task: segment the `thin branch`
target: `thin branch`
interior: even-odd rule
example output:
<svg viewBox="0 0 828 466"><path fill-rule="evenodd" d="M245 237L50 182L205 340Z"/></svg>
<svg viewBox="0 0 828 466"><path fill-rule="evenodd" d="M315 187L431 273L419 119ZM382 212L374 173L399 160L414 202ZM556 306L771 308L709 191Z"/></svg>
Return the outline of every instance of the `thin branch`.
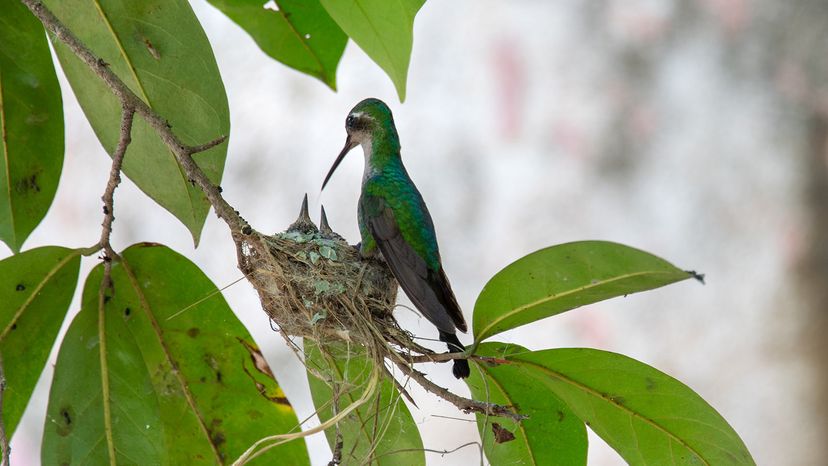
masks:
<svg viewBox="0 0 828 466"><path fill-rule="evenodd" d="M337 423L335 426L336 431L335 442L331 460L328 464L328 466L335 466L341 464L342 449L344 445L344 441L341 433L339 429L339 425Z"/></svg>
<svg viewBox="0 0 828 466"><path fill-rule="evenodd" d="M334 424L335 430L335 438L334 447L332 451L332 458L328 465L329 466L336 466L341 464L342 452L344 441L340 430L339 423ZM334 417L338 414L339 392L340 385L336 383L332 383L332 399L331 412Z"/></svg>
<svg viewBox="0 0 828 466"><path fill-rule="evenodd" d="M103 209L104 215L104 220L102 224L102 231L99 243L100 247L104 250L106 262L119 258L118 254L112 249L110 240L114 218L114 192L121 181L121 170L124 157L127 148L131 141L131 131L133 124L135 111L132 107L124 106L122 112L122 116L119 139L115 150L112 156L112 164L108 181L103 195L101 199L104 203Z"/></svg>
<svg viewBox="0 0 828 466"><path fill-rule="evenodd" d="M384 372L387 377L393 382L399 392L415 407L419 407L412 397L408 392L404 385L398 381L387 367L383 366Z"/></svg>
<svg viewBox="0 0 828 466"><path fill-rule="evenodd" d="M415 364L421 363L434 362L434 363L451 361L457 359L462 359L473 360L495 365L504 364L510 364L510 361L504 359L474 355L468 355L464 353L444 353L426 354L414 356L410 356L398 352L399 355L404 358L407 362Z"/></svg>
<svg viewBox="0 0 828 466"><path fill-rule="evenodd" d="M457 395L427 379L424 374L409 366L403 363L395 362L400 369L408 376L419 384L426 390L453 404L462 411L467 413L472 412L480 413L492 416L506 417L518 421L528 418L527 416L517 413L513 408L506 406L474 400Z"/></svg>
<svg viewBox="0 0 828 466"><path fill-rule="evenodd" d="M6 435L4 419L4 395L6 387L6 381L2 357L0 353L0 449L2 449L2 461L0 465L5 466L10 466L10 448L7 436Z"/></svg>
<svg viewBox="0 0 828 466"><path fill-rule="evenodd" d="M480 465L483 465L483 454L482 443L474 441L472 442L468 442L450 450L446 449L440 450L424 448L418 449L414 448L402 449L387 452L377 456L376 459L396 454L411 452L422 452L439 454L442 457L456 452L471 445L477 446L481 457Z"/></svg>
<svg viewBox="0 0 828 466"><path fill-rule="evenodd" d="M199 186L219 217L225 221L233 232L250 229L248 225L240 216L222 197L219 189L194 162L192 155L220 144L226 140L226 135L202 145L192 146L185 145L173 132L169 123L132 92L116 74L112 71L104 60L96 56L64 25L38 0L21 0L32 12L55 38L62 42L99 77L101 78L119 100L123 108L131 108L150 125L173 154L189 179Z"/></svg>
<svg viewBox="0 0 828 466"><path fill-rule="evenodd" d="M213 140L201 145L194 146L190 146L185 148L190 155L197 153L206 151L214 147L219 145L227 140L227 136L223 135Z"/></svg>

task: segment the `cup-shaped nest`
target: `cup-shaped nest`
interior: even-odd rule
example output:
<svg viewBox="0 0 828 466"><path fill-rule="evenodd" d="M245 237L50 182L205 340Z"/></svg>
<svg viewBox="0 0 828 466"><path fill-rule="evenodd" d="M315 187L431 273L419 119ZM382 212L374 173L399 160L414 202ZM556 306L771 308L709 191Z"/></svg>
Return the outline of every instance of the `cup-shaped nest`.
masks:
<svg viewBox="0 0 828 466"><path fill-rule="evenodd" d="M411 342L409 335L398 327L392 313L395 304L398 284L385 263L379 260L363 260L356 247L350 245L328 227L324 212L320 230L308 219L306 201L298 220L284 232L269 236L251 232L236 237L240 268L258 292L263 308L284 335L315 339L319 342L342 341L361 344L368 347L385 346L384 342L405 346Z"/></svg>

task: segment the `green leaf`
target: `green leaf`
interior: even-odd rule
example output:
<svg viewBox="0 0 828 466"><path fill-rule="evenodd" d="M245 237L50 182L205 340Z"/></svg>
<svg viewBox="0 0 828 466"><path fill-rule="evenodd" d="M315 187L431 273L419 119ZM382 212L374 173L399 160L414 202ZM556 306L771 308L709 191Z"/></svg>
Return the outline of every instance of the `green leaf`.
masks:
<svg viewBox="0 0 828 466"><path fill-rule="evenodd" d="M576 348L545 350L512 355L505 358L524 367L527 374L534 374L534 380L566 402L570 409L624 458L631 465L753 465L754 461L743 442L723 417L687 386L667 375L645 364L622 355L593 349Z"/></svg>
<svg viewBox="0 0 828 466"><path fill-rule="evenodd" d="M530 417L518 423L507 418L491 417L477 414L477 421L483 443L484 452L492 465L585 465L587 458L587 435L584 423L573 414L567 406L550 391L540 386L528 372L534 371L517 364L504 364L496 365L472 361L474 368L471 375L466 381L474 399L503 405L516 407L520 413ZM525 353L529 351L517 345L501 343L482 343L476 351L476 355L500 358ZM499 433L500 441L495 440Z"/></svg>
<svg viewBox="0 0 828 466"><path fill-rule="evenodd" d="M275 0L276 10L264 7L266 0L207 0L250 34L262 50L271 57L292 68L318 78L332 89L336 91L336 70L347 42L347 37L322 7L318 0Z"/></svg>
<svg viewBox="0 0 828 466"><path fill-rule="evenodd" d="M123 261L112 264L112 287L100 294L102 266L96 267L87 279L80 313L74 320L62 344L55 371L46 418L42 455L42 464L229 464L261 437L290 431L299 424L296 416L253 341L211 281L191 261L165 247L141 243L122 252ZM309 464L306 450L302 442L290 442L268 452L253 464Z"/></svg>
<svg viewBox="0 0 828 466"><path fill-rule="evenodd" d="M399 0L395 1L379 0L321 0L322 5L347 35L354 40L367 55L383 69L393 82L401 101L405 101L407 76L413 40L413 25L415 16L426 0Z"/></svg>
<svg viewBox="0 0 828 466"><path fill-rule="evenodd" d="M64 130L61 94L43 27L22 3L16 0L0 0L0 78L0 154L3 164L0 174L0 237L16 254L29 235L44 217L54 198L63 164L64 146Z"/></svg>
<svg viewBox="0 0 828 466"><path fill-rule="evenodd" d="M379 465L426 465L422 441L418 429L395 384L384 373L380 373L381 381L376 391L368 401L343 418L338 424L343 439L342 465L374 464ZM382 371L365 354L363 350L341 344L325 344L324 349L326 354L322 354L318 346L309 339L304 339L304 346L307 366L323 376L325 381L309 373L309 382L312 396L320 421L325 422L333 417L333 392L331 385L339 387L339 393L336 413L341 413L363 396L374 371ZM333 427L324 431L333 450L337 436Z"/></svg>
<svg viewBox="0 0 828 466"><path fill-rule="evenodd" d="M123 80L135 94L169 122L172 129L185 145L199 145L229 133L229 111L224 87L207 37L186 0L109 1L89 0L45 0L47 7ZM147 123L140 116L136 116L132 132L132 141L126 153L123 168L125 173L141 190L174 215L188 228L197 244L209 207L203 193L188 180L173 155ZM121 108L117 99L101 80L59 41L52 39L56 53L81 106L103 146L111 155L114 151L119 137ZM194 155L194 159L212 182L218 184L222 176L227 150L227 141L216 147Z"/></svg>
<svg viewBox="0 0 828 466"><path fill-rule="evenodd" d="M580 241L549 247L530 254L514 262L499 272L485 285L476 302L473 317L475 339L479 342L495 334L584 305L620 296L656 288L692 277L691 273L683 271L662 259L634 248L606 241Z"/></svg>
<svg viewBox="0 0 828 466"><path fill-rule="evenodd" d="M32 249L0 261L0 353L7 384L3 399L2 412L7 437L11 438L29 400L38 379L45 365L69 306L77 284L81 253L75 250L53 246Z"/></svg>

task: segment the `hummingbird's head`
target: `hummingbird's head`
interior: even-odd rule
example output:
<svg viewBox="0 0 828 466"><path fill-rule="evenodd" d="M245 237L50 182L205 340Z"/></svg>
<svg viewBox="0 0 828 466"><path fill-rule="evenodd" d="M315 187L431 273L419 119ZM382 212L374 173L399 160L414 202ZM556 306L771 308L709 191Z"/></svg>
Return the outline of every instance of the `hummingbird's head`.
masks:
<svg viewBox="0 0 828 466"><path fill-rule="evenodd" d="M353 145L368 143L372 137L376 135L380 135L389 131L395 132L392 113L388 106L380 100L375 98L368 98L358 103L349 113L345 121L345 126L347 134Z"/></svg>
<svg viewBox="0 0 828 466"><path fill-rule="evenodd" d="M380 138L390 138L398 148L399 144L391 110L384 102L375 98L367 98L357 104L349 113L345 121L345 127L347 135L345 145L329 171L322 185L322 190L334 172L349 151L358 145L363 145L367 154L371 151L374 141Z"/></svg>

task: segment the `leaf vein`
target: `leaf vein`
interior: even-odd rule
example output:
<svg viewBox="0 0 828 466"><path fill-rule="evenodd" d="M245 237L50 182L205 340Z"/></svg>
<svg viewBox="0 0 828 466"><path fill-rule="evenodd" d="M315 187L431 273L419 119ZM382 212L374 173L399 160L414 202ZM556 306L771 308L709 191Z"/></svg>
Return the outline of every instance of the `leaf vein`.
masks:
<svg viewBox="0 0 828 466"><path fill-rule="evenodd" d="M645 275L653 275L670 274L671 272L640 271L617 276L610 279L601 281L597 283L586 285L556 294L544 297L528 303L519 306L507 312L500 315L494 319L479 333L481 339L486 338L500 332L488 334L489 331L505 320L515 315L537 306L580 292L596 288L625 279Z"/></svg>
<svg viewBox="0 0 828 466"><path fill-rule="evenodd" d="M9 212L11 228L11 243L12 249L16 249L16 230L15 226L13 205L12 198L12 182L10 174L10 162L8 146L8 138L6 124L6 109L4 105L3 84L3 79L2 70L0 70L0 137L2 137L5 174L7 183L7 190L9 206Z"/></svg>
<svg viewBox="0 0 828 466"><path fill-rule="evenodd" d="M199 426L211 447L218 464L224 464L221 456L209 433L209 430L196 404L188 385L179 371L175 369L175 365L169 349L164 341L160 327L151 310L151 308L131 268L128 264L126 259L123 257L121 263L132 286L141 303L141 307L151 324L159 344L163 351L166 359L175 377L190 408L198 421Z"/></svg>
<svg viewBox="0 0 828 466"><path fill-rule="evenodd" d="M687 443L682 439L652 419L630 409L623 405L608 399L592 388L567 376L562 373L531 361L527 361L522 359L514 359L517 361L528 366L534 367L541 372L545 373L551 377L556 378L578 389L588 395L593 399L604 399L628 416L632 416L640 419L674 440L696 456L705 464L709 466L710 464L698 451Z"/></svg>

